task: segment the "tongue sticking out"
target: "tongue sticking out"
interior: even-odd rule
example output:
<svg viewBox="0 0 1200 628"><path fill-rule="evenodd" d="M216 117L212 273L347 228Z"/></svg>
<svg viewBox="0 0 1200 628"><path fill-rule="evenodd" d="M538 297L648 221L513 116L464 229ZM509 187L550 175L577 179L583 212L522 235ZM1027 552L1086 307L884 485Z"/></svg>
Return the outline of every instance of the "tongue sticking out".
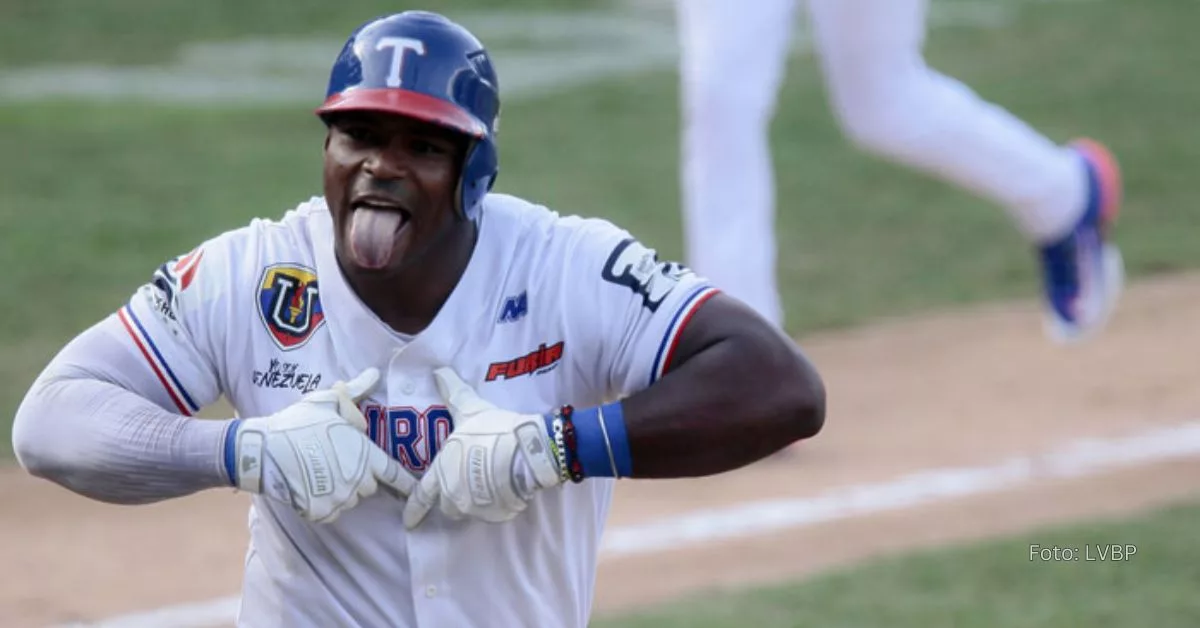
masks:
<svg viewBox="0 0 1200 628"><path fill-rule="evenodd" d="M359 207L352 212L349 231L351 250L357 264L365 268L378 269L386 267L391 260L397 239L405 222L404 217L400 212L392 210L383 210L366 207Z"/></svg>

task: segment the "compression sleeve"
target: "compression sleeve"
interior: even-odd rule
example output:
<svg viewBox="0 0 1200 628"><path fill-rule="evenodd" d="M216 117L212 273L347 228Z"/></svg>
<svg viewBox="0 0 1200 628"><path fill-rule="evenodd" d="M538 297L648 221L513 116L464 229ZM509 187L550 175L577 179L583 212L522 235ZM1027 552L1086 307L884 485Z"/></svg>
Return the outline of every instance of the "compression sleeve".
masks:
<svg viewBox="0 0 1200 628"><path fill-rule="evenodd" d="M171 412L149 400L150 393L162 385L124 344L126 332L116 313L76 337L46 367L26 395L17 412L13 430L13 446L20 463L27 471L94 500L122 504L143 504L186 495L207 488L230 485L223 466L224 432L228 421L197 419Z"/></svg>

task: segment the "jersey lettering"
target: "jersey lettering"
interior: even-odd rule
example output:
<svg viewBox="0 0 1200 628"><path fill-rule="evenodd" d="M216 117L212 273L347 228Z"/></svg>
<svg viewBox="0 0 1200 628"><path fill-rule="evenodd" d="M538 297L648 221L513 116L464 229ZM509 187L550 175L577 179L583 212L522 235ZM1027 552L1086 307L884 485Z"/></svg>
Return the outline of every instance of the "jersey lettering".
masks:
<svg viewBox="0 0 1200 628"><path fill-rule="evenodd" d="M485 380L489 382L499 379L511 379L534 373L541 373L549 371L556 366L563 357L565 342L560 341L548 347L544 342L536 349L527 354L511 360L491 363L488 368Z"/></svg>
<svg viewBox="0 0 1200 628"><path fill-rule="evenodd" d="M276 358L271 358L267 370L254 370L252 376L252 382L256 387L271 389L290 389L305 394L317 389L320 385L322 376L318 373L306 372L301 365L293 362L284 362Z"/></svg>
<svg viewBox="0 0 1200 628"><path fill-rule="evenodd" d="M412 50L419 55L425 55L425 46L423 41L405 37L381 37L376 44L376 50L381 51L387 48L391 48L391 62L386 81L387 86L392 88L401 87L401 75L406 51Z"/></svg>
<svg viewBox="0 0 1200 628"><path fill-rule="evenodd" d="M453 430L453 420L447 408L439 405L431 406L422 411L410 406L385 407L371 403L362 409L368 424L369 437L390 455L399 461L406 469L416 472L424 472Z"/></svg>

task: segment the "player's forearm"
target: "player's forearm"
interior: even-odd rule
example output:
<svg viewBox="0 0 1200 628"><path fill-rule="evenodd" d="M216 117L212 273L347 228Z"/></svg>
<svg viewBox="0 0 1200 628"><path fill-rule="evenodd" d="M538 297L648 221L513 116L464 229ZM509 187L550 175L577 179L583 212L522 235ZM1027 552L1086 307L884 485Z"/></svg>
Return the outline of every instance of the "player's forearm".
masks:
<svg viewBox="0 0 1200 628"><path fill-rule="evenodd" d="M74 492L96 500L120 504L139 504L159 501L218 486L228 486L221 461L225 422L200 420L166 412L154 404L111 383L65 373L54 374L55 366L35 384L18 410L13 430L13 447L22 466L32 475L50 480Z"/></svg>
<svg viewBox="0 0 1200 628"><path fill-rule="evenodd" d="M825 410L825 387L815 368L790 341L764 325L751 324L729 334L719 328L722 310L728 309L719 305L696 317L705 330L691 335L692 346L682 347L685 359L655 384L618 403L574 410L569 417L560 412L547 417L548 427L556 441L562 431L568 469L575 465L575 476L657 478L705 476L732 470L759 460L798 440L815 435L823 426Z"/></svg>
<svg viewBox="0 0 1200 628"><path fill-rule="evenodd" d="M825 411L825 388L815 368L793 347L774 338L748 334L723 339L699 351L651 387L623 401L624 416L629 442L633 477L660 478L701 476L729 471L757 461L797 441L815 435L823 426Z"/></svg>

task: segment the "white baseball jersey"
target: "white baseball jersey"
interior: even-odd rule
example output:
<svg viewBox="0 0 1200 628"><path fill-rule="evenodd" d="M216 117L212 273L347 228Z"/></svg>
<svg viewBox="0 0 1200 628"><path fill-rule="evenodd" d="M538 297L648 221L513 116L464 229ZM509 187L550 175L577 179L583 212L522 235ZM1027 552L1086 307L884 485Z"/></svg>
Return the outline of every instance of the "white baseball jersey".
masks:
<svg viewBox="0 0 1200 628"><path fill-rule="evenodd" d="M679 333L698 306L715 292L706 281L677 264L663 262L626 232L603 220L565 217L511 196L492 194L485 200L477 246L460 282L429 327L411 338L394 332L369 311L346 283L334 259L332 218L322 198L314 198L276 221L259 220L210 240L192 252L163 266L117 315L126 329L131 350L143 356L156 385L143 393L167 408L190 415L225 394L241 417L267 416L297 401L301 395L376 366L384 377L362 406L374 442L420 476L454 427L435 386L431 371L450 365L483 397L508 410L542 413L565 403L583 407L614 401L649 386L670 364ZM502 524L448 520L435 510L417 530L407 533L402 523L403 501L381 492L327 525L308 523L288 507L256 495L249 515L250 534L239 626L586 627L599 548L612 490L612 479L591 479L542 492L516 520Z"/></svg>

